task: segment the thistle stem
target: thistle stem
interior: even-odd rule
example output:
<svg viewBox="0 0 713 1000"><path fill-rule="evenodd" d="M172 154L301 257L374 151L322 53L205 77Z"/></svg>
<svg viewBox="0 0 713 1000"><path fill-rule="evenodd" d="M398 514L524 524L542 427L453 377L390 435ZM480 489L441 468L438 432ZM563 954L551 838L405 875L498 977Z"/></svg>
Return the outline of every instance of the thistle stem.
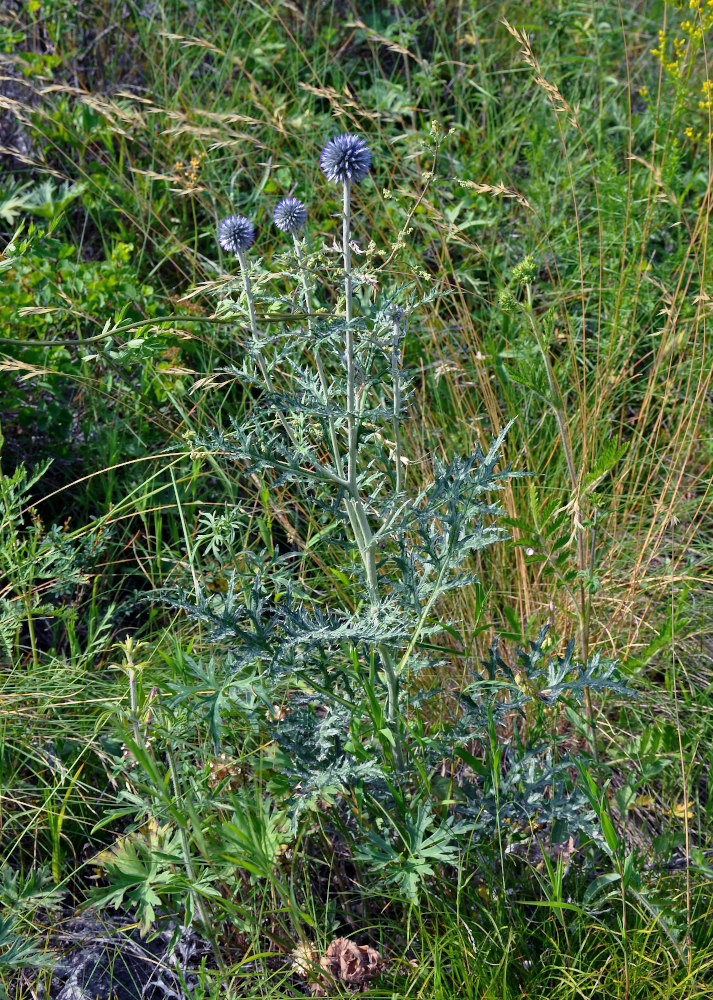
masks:
<svg viewBox="0 0 713 1000"><path fill-rule="evenodd" d="M244 290L248 307L251 331L253 338L253 352L262 377L268 389L272 390L273 387L271 377L268 371L264 356L259 345L259 332L247 262L244 251L238 251L237 256L240 266Z"/></svg>
<svg viewBox="0 0 713 1000"><path fill-rule="evenodd" d="M305 310L308 315L307 319L308 331L312 335L312 323L309 314L312 309L311 292L301 244L296 234L293 234L293 240L300 272ZM332 453L338 475L343 476L343 469L336 427L333 416L328 416L328 422ZM313 349L314 357L323 394L325 405L329 405L329 396L328 385L319 349L319 344L315 344Z"/></svg>
<svg viewBox="0 0 713 1000"><path fill-rule="evenodd" d="M348 460L348 471L347 476L353 496L358 497L358 490L356 476L357 452L357 426L354 347L351 260L350 235L350 206L351 184L345 180L343 187L343 254L345 294L346 340L347 389Z"/></svg>
<svg viewBox="0 0 713 1000"><path fill-rule="evenodd" d="M248 306L250 325L253 341L253 353L262 378L268 391L273 391L274 387L264 356L260 347L259 332L247 262L244 251L238 251L236 255L240 265L246 299ZM314 462L317 471L330 481L334 482L343 487L347 485L339 471L335 473L318 462ZM282 414L278 412L278 418L284 429L293 447L297 453L303 453L303 449L297 440L292 429Z"/></svg>
<svg viewBox="0 0 713 1000"><path fill-rule="evenodd" d="M347 392L348 469L347 478L351 495L345 502L367 578L371 607L375 611L379 604L378 575L376 563L376 546L363 502L360 497L357 479L358 433L356 398L356 382L353 322L353 304L350 237L351 205L351 184L346 180L343 185L343 260L345 295ZM386 716L394 739L394 758L397 768L402 770L404 765L398 721L399 709L399 685L398 676L388 650L381 644L379 651L386 681L388 695Z"/></svg>
<svg viewBox="0 0 713 1000"><path fill-rule="evenodd" d="M395 443L396 487L397 494L402 492L403 486L402 455L400 424L401 400L401 389L399 375L400 364L399 337L400 330L398 320L394 320L391 362L392 378L393 410L392 425Z"/></svg>

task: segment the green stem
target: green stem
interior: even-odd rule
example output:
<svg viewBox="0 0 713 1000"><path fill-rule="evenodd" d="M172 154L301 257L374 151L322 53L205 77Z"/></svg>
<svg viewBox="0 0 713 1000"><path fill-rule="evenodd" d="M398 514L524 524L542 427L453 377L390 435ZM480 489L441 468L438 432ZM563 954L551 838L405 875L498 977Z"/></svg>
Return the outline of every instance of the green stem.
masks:
<svg viewBox="0 0 713 1000"><path fill-rule="evenodd" d="M273 382L260 346L260 336L246 257L244 251L238 251L236 255L239 261L243 280L243 285L248 306L250 325L253 341L253 353L262 378L268 391L274 391ZM282 414L278 412L278 418L284 429L293 447L298 454L304 451L296 438L292 429ZM316 469L329 480L341 486L346 485L343 477L322 466L320 462L314 462Z"/></svg>
<svg viewBox="0 0 713 1000"><path fill-rule="evenodd" d="M197 879L190 851L190 845L187 831L183 823L178 823L184 865L194 905L199 914L204 926L204 930L208 937L218 966L221 970L225 968L220 952L215 941L212 926L203 899L193 887ZM181 799L175 760L172 750L169 745L166 750L170 773L177 805L180 804Z"/></svg>
<svg viewBox="0 0 713 1000"><path fill-rule="evenodd" d="M260 348L260 338L247 262L244 251L238 251L237 256L240 265L244 290L248 307L251 331L253 338L253 353L265 385L271 392L273 389L273 383L266 364L264 356ZM292 431L281 417L283 425L292 440Z"/></svg>
<svg viewBox="0 0 713 1000"><path fill-rule="evenodd" d="M564 451L567 466L573 489L578 495L579 489L579 484L569 430L566 420L564 399L548 354L548 346L543 339L532 310L531 293L531 288L527 285L527 313L528 319L542 357L546 372L549 390L552 398L551 406L557 422ZM584 569L585 564L583 560L579 568Z"/></svg>
<svg viewBox="0 0 713 1000"><path fill-rule="evenodd" d="M301 244L296 234L292 234L299 267L303 290L303 294L309 334L312 335L312 323L310 315L312 307L311 291L309 285L307 270L304 261ZM341 476L343 476L343 469L336 427L333 416L328 416L328 423L332 448L332 454L337 472ZM313 351L316 365L324 398L325 405L329 406L329 395L328 384L322 361L318 344L315 344Z"/></svg>
<svg viewBox="0 0 713 1000"><path fill-rule="evenodd" d="M394 740L394 759L398 769L403 770L404 762L398 723L399 687L399 678L390 652L385 646L381 645L379 651L383 666L386 680L388 696L387 705L387 718Z"/></svg>
<svg viewBox="0 0 713 1000"><path fill-rule="evenodd" d="M628 929L627 914L626 891L624 879L624 870L620 859L617 864L618 865L620 880L620 886L622 910L622 942L624 962L624 988L625 1000L629 1000L630 994L629 962L628 955Z"/></svg>
<svg viewBox="0 0 713 1000"><path fill-rule="evenodd" d="M436 600L439 595L440 589L446 569L446 560L444 559L431 594L423 609L406 650L400 660L396 670L397 677L406 666L409 658L418 640L432 608Z"/></svg>
<svg viewBox="0 0 713 1000"><path fill-rule="evenodd" d="M139 745L141 744L141 738L138 715L137 683L136 674L133 664L129 660L129 667L128 672L131 720L131 724L135 742Z"/></svg>
<svg viewBox="0 0 713 1000"><path fill-rule="evenodd" d="M194 591L197 603L200 601L201 593L200 585L194 564L195 546L191 546L191 537L189 534L182 505L179 494L173 466L170 466L170 472L177 506L184 536L188 558L194 586Z"/></svg>
<svg viewBox="0 0 713 1000"><path fill-rule="evenodd" d="M358 432L356 406L355 369L353 322L353 308L350 237L350 200L351 186L348 181L343 184L343 256L345 291L346 343L347 383L348 466L347 477L353 496L358 498L358 490L356 477L357 455L357 438Z"/></svg>
<svg viewBox="0 0 713 1000"><path fill-rule="evenodd" d="M403 486L402 455L400 424L401 398L400 371L400 355L399 346L400 340L399 333L400 333L398 320L394 320L391 362L392 378L393 410L392 425L395 443L396 487L397 494L402 492Z"/></svg>
<svg viewBox="0 0 713 1000"><path fill-rule="evenodd" d="M375 610L379 604L378 575L376 564L376 545L360 495L357 479L358 439L358 428L356 398L356 373L353 325L353 305L350 236L351 204L351 186L348 181L343 184L343 207L342 232L345 297L347 390L347 416L348 452L347 479L351 496L345 502L367 578L371 607ZM387 686L387 718L394 740L394 759L398 769L402 770L404 765L398 721L399 711L399 680L389 652L382 644L379 649Z"/></svg>

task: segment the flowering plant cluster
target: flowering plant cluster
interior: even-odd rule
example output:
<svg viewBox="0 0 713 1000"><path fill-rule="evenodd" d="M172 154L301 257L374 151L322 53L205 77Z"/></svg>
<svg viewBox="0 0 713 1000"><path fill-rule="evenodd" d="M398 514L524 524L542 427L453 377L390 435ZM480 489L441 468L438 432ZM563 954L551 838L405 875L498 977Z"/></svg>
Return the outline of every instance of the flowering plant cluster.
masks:
<svg viewBox="0 0 713 1000"><path fill-rule="evenodd" d="M178 597L176 603L203 625L231 664L219 702L237 708L260 740L273 791L281 800L294 827L330 806L354 835L354 855L411 900L437 864L458 864L460 837L495 829L505 817L514 829L542 809L581 829L593 825L594 814L573 789L563 758L498 743L497 725L531 701L540 706L581 699L585 690L622 689L613 664L595 657L585 664L576 663L571 644L563 657L547 656L545 628L514 672L494 644L484 665L467 659L466 682L447 700L425 679L448 671L450 641L459 624L442 619L442 598L458 588L484 593L474 571L474 555L505 539L496 495L516 473L500 461L506 427L488 449L441 464L435 457L421 482L411 482L402 433L413 381L402 361L410 318L418 309L433 308L433 296L418 301L412 284L373 294L375 280L353 261L359 249L352 228L352 193L370 175L373 154L362 136L347 134L330 139L321 151L320 166L328 182L342 188L340 289L319 278L323 255L311 253L307 237L308 208L295 196L284 197L274 208L274 226L292 238L292 252L274 277L249 258L256 230L248 218L235 214L219 222L218 243L238 260L240 284L220 305L247 332L243 365L232 370L252 400L247 418L194 443L194 453L232 461L281 508L284 534L267 546L257 542L237 554L227 592ZM264 290L287 274L295 286L291 296L272 295ZM217 753L222 739L217 709L210 717ZM310 537L301 537L295 525L307 514ZM492 766L478 763L472 752L479 746ZM206 684L195 664L197 690Z"/></svg>
<svg viewBox="0 0 713 1000"><path fill-rule="evenodd" d="M711 137L710 118L713 105L713 84L709 78L704 53L710 42L713 25L713 0L691 0L682 3L667 0L668 5L676 9L670 14L672 23L678 22L678 30L667 27L658 31L658 44L650 51L658 60L666 76L673 86L674 105L672 111L672 121L677 132L681 130L692 146L700 146L704 151ZM644 85L639 92L648 103L652 103L648 88Z"/></svg>

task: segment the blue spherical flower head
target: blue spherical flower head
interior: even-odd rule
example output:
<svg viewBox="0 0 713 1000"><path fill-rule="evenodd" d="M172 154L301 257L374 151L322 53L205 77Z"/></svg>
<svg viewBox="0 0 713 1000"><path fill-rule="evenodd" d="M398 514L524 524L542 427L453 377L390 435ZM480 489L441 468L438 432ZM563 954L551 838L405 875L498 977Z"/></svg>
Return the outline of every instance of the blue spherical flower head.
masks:
<svg viewBox="0 0 713 1000"><path fill-rule="evenodd" d="M218 242L225 251L236 255L248 249L253 244L255 237L255 229L252 223L244 216L233 215L222 220L218 226Z"/></svg>
<svg viewBox="0 0 713 1000"><path fill-rule="evenodd" d="M280 201L274 209L273 218L275 225L281 230L296 235L304 227L307 217L306 206L298 199L291 196Z"/></svg>
<svg viewBox="0 0 713 1000"><path fill-rule="evenodd" d="M320 157L320 166L329 181L343 184L360 182L368 173L372 162L372 154L370 148L361 136L347 133L330 139L323 148Z"/></svg>

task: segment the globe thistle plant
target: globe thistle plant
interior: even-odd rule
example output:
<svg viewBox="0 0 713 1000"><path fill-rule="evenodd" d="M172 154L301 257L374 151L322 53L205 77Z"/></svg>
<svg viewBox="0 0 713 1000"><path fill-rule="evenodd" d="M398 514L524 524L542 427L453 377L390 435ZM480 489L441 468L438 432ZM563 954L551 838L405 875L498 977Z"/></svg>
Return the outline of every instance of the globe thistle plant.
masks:
<svg viewBox="0 0 713 1000"><path fill-rule="evenodd" d="M295 235L301 231L305 225L307 217L306 206L298 199L293 197L289 197L279 201L274 210L273 216L273 220L277 228L285 232Z"/></svg>
<svg viewBox="0 0 713 1000"><path fill-rule="evenodd" d="M236 574L241 583L211 605L209 596L191 612L231 643L232 662L247 690L253 683L273 705L272 685L289 685L289 707L284 716L264 721L269 742L280 748L272 763L288 781L294 817L324 800L324 791L361 785L377 798L389 786L413 784L459 748L488 737L487 721L519 709L532 697L514 682L495 646L487 681L478 674L462 695L462 709L422 741L414 725L423 693L412 679L423 667L436 665L432 651L448 652L429 638L453 627L440 621L438 603L446 593L476 583L471 557L506 536L494 521L503 511L491 496L514 474L508 468L496 473L505 430L486 454L475 447L471 455L443 465L434 458L432 480L416 488L409 479L402 423L414 378L403 370L403 347L410 313L415 309L413 285L381 290L362 308L352 290L371 283L371 275L352 273L351 191L370 171L373 155L361 136L346 134L328 140L319 163L328 181L343 185L342 240L340 265L321 269L330 256L321 249L307 259L306 206L295 197L284 198L274 207L273 222L294 243L294 253L280 261L279 279L298 281L304 310L294 308L294 295L266 296L260 320L269 336L260 334L246 255L254 236L252 222L236 215L220 223L219 240L240 262L244 295L232 308L248 320L253 340L242 367L247 385L263 384L264 397L240 423L212 438L214 452L233 457L268 495L278 495L289 531L291 504L318 531L296 560L297 550L244 551ZM580 694L587 685L614 686L594 659L580 669L567 662L545 677L541 669L543 634L531 659L531 678L547 692ZM335 565L344 594L314 584L307 566L315 547L331 547L321 566ZM483 788L473 787L473 816L496 815L500 802L483 811ZM506 677L508 698L491 697L497 676ZM320 295L330 276L343 283L343 298L330 286ZM269 289L270 276L260 268L260 285ZM431 308L433 294L417 304ZM565 679L577 670L576 684Z"/></svg>

